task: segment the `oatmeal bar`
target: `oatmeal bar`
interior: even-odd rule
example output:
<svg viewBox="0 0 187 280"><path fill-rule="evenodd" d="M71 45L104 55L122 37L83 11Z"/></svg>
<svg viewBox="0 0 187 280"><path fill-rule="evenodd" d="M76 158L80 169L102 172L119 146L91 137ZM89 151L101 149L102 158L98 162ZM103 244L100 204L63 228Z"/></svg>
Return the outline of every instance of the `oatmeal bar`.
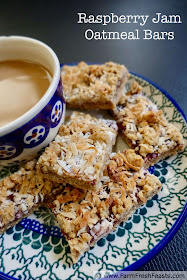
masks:
<svg viewBox="0 0 187 280"><path fill-rule="evenodd" d="M54 181L57 183L68 183L76 187L84 189L95 190L99 188L100 179L103 173L103 169L110 154L116 139L117 133L117 126L115 121L96 119L87 114L73 112L71 119L66 125L62 125L55 139L45 151L38 161L38 169L45 177Z"/></svg>
<svg viewBox="0 0 187 280"><path fill-rule="evenodd" d="M83 112L78 112L74 111L71 115L70 120L71 121L67 122L66 126L61 126L58 133L61 137L61 135L83 132L84 133L92 133L94 138L95 137L99 137L102 141L107 141L110 143L111 141L113 146L114 145L116 141L117 131L118 133L118 127L116 121L109 119L98 118L94 117L89 114L81 113Z"/></svg>
<svg viewBox="0 0 187 280"><path fill-rule="evenodd" d="M49 199L54 199L56 194L61 190L62 186L57 186L53 184L49 181L36 174L36 168L35 170L36 163L35 159L27 163L25 167L20 169L21 170L0 181L0 233L3 233L8 228L16 224L21 220L29 215L34 211L40 207L43 203L47 203Z"/></svg>
<svg viewBox="0 0 187 280"><path fill-rule="evenodd" d="M90 110L90 108L97 109L111 109L115 107L124 89L125 84L127 81L128 75L128 71L126 67L112 62L109 62L102 65L88 65L81 61L78 65L74 66L68 66L64 65L62 69L61 75L63 84L64 92L66 103L69 108L76 109L86 109Z"/></svg>
<svg viewBox="0 0 187 280"><path fill-rule="evenodd" d="M131 85L131 90L127 94L123 94L117 106L113 111L113 113L116 118L118 125L120 131L127 144L145 159L146 167L153 165L159 161L184 149L184 143L183 138L181 134L176 127L167 121L162 111L158 109L156 105L151 102L148 98L144 96L139 85L136 82Z"/></svg>
<svg viewBox="0 0 187 280"><path fill-rule="evenodd" d="M71 255L73 262L76 263L81 254L89 250L97 241L111 232L123 221L126 221L135 211L139 207L161 190L161 184L158 178L151 174L143 168L144 161L141 156L135 154L133 150L127 150L121 153L112 154L112 157L107 167L107 172L102 179L103 181L102 189L97 192L87 191L86 190L82 191L69 185L64 188L61 194L57 196L56 200L52 203L51 207L55 215L62 232L66 239L70 247Z"/></svg>

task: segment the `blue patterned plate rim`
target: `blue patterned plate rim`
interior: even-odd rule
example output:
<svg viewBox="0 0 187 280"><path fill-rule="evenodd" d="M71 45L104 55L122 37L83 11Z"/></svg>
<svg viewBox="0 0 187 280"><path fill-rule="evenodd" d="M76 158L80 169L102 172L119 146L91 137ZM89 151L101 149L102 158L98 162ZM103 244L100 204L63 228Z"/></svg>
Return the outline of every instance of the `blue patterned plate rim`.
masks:
<svg viewBox="0 0 187 280"><path fill-rule="evenodd" d="M138 260L133 263L127 267L121 270L122 271L133 271L138 269L149 261L163 249L175 235L183 223L185 219L187 216L187 202L186 202L183 208L183 209L175 222L171 228L168 232L158 244L146 254ZM165 90L149 79L139 74L133 72L129 72L132 74L143 79L154 86L155 87L163 93L173 104L181 114L187 123L187 119L183 111L178 104ZM3 273L4 272L0 272L0 279L5 280L20 280L15 278ZM68 63L65 65L75 65L78 63ZM61 64L62 68L63 64ZM103 277L101 280L104 279ZM87 63L90 64L92 63Z"/></svg>
<svg viewBox="0 0 187 280"><path fill-rule="evenodd" d="M158 244L146 254L141 258L124 269L121 270L123 271L132 271L136 270L145 264L149 261L164 248L177 232L183 223L185 219L187 216L187 202L186 202L183 208L183 209L175 222L171 228L168 232ZM187 123L187 119L183 111L178 104L165 90L149 79L141 75L137 74L133 72L129 72L132 74L143 79L154 86L155 87L163 93L173 104L181 114Z"/></svg>

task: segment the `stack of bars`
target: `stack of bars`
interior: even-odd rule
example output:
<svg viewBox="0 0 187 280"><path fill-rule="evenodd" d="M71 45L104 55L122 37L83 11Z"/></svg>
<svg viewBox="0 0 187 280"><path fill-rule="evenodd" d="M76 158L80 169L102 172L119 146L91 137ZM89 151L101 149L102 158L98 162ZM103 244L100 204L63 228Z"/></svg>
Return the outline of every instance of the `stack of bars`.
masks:
<svg viewBox="0 0 187 280"><path fill-rule="evenodd" d="M73 112L66 125L62 125L55 139L38 159L28 163L21 170L0 182L0 231L2 232L22 219L39 207L44 205L51 208L64 235L69 245L73 262L77 262L81 254L85 252L99 240L117 227L119 223L128 219L134 211L161 190L161 182L146 169L160 160L170 155L183 150L184 146L182 135L172 124L168 123L160 109L143 95L141 87L136 83L132 84L130 91L124 94L124 87L128 79L128 70L123 66L111 62L103 65L88 65L83 62L76 66L64 66L62 70L62 79L68 108L89 109L110 109L116 121L96 118L84 113ZM121 152L113 153L112 149L115 144L118 131L118 128L130 148Z"/></svg>

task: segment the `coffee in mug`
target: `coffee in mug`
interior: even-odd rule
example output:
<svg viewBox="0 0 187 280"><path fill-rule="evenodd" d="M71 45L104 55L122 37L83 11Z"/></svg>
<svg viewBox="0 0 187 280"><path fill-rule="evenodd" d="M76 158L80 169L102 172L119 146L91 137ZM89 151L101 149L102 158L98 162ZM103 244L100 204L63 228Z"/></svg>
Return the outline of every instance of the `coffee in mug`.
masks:
<svg viewBox="0 0 187 280"><path fill-rule="evenodd" d="M5 61L1 61L0 64L0 127L1 127L13 121L21 116L29 110L40 100L47 90L52 80L52 76L50 72L43 66L37 63L32 62L28 61L16 60L9 60Z"/></svg>

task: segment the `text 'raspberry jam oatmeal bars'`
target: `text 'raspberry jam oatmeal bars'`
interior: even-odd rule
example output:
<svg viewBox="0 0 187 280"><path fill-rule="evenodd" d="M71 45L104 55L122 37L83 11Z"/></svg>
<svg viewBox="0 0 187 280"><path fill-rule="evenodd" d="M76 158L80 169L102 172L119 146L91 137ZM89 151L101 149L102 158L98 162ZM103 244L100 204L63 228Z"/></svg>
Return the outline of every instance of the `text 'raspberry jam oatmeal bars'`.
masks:
<svg viewBox="0 0 187 280"><path fill-rule="evenodd" d="M88 65L81 61L78 65L74 66L63 66L61 75L63 84L64 92L66 103L68 108L77 109L86 109L90 110L90 108L95 109L111 109L115 107L123 91L128 78L128 71L126 67L112 62L109 62L102 65Z"/></svg>
<svg viewBox="0 0 187 280"><path fill-rule="evenodd" d="M113 114L117 121L119 129L123 137L128 145L144 158L147 167L153 165L159 161L184 149L184 142L183 138L181 134L175 126L167 121L163 113L163 111L158 109L156 105L151 102L142 92L141 88L136 82L131 85L130 92L124 93L115 109L113 110Z"/></svg>
<svg viewBox="0 0 187 280"><path fill-rule="evenodd" d="M94 118L87 114L79 113L74 112L67 124L61 126L58 134L54 140L39 159L37 164L39 172L41 172L43 176L58 183L68 183L76 187L93 190L97 190L100 186L100 179L103 173L104 168L112 150L112 146L115 144L117 133L117 125L115 121L98 119Z"/></svg>
<svg viewBox="0 0 187 280"><path fill-rule="evenodd" d="M161 190L161 184L158 178L143 168L144 161L141 156L135 154L134 150L127 150L122 153L112 154L112 158L109 162L105 175L102 180L102 188L97 192L88 191L84 190L80 190L69 185L65 186L60 196L59 194L51 206L62 232L66 239L70 247L71 255L73 262L76 263L79 257L91 247L100 239L116 228L122 221L126 221L134 212L139 207Z"/></svg>
<svg viewBox="0 0 187 280"><path fill-rule="evenodd" d="M47 202L48 203L50 199L54 199L56 195L63 187L58 185L53 184L48 180L44 179L43 177L36 173L36 161L34 160L27 163L25 167L20 169L19 171L0 181L0 233L4 232L8 228L18 223L18 222L32 213L42 205Z"/></svg>

